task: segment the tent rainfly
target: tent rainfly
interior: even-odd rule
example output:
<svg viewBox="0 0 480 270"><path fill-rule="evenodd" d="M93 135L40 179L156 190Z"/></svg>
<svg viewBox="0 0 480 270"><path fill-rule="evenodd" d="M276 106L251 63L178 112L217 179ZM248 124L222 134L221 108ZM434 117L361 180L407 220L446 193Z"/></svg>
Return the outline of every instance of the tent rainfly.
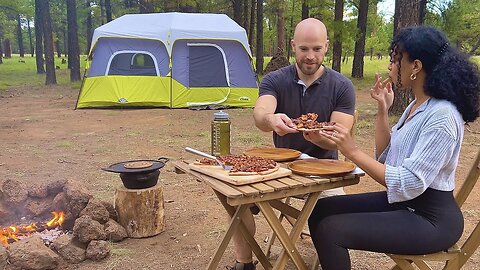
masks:
<svg viewBox="0 0 480 270"><path fill-rule="evenodd" d="M211 105L238 107L253 107L258 95L258 85L252 65L252 57L245 30L225 14L175 13L158 13L156 14L135 14L125 15L95 29L92 41L92 47L88 57L86 75L83 80L76 106L77 108L122 106L183 108Z"/></svg>

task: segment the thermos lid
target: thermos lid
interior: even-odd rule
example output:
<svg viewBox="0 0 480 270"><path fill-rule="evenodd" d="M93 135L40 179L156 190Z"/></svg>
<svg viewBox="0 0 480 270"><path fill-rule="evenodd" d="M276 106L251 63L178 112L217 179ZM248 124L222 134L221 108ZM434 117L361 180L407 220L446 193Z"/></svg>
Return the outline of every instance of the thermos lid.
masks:
<svg viewBox="0 0 480 270"><path fill-rule="evenodd" d="M229 117L228 113L225 112L221 110L221 111L214 113L214 120L228 120L229 118Z"/></svg>

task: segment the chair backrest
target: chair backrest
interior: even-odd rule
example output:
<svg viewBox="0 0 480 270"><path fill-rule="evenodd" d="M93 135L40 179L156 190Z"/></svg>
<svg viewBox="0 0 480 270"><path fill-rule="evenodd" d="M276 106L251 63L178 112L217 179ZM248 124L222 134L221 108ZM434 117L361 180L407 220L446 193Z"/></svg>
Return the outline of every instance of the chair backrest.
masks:
<svg viewBox="0 0 480 270"><path fill-rule="evenodd" d="M476 184L480 175L480 148L477 152L476 156L467 176L465 180L459 190L455 195L455 199L460 208L466 200Z"/></svg>

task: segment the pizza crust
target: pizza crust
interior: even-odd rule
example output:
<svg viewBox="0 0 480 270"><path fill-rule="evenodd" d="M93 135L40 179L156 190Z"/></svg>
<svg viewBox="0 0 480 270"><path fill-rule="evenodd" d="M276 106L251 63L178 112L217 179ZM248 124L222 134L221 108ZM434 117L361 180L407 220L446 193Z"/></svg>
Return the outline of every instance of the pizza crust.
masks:
<svg viewBox="0 0 480 270"><path fill-rule="evenodd" d="M318 131L323 129L321 128L307 129L308 128L294 128L299 131L305 132Z"/></svg>
<svg viewBox="0 0 480 270"><path fill-rule="evenodd" d="M275 167L275 168L264 171L258 172L244 172L240 171L236 172L229 172L228 175L231 176L243 176L260 175L267 175L275 172L276 170L277 172L280 167L278 163Z"/></svg>

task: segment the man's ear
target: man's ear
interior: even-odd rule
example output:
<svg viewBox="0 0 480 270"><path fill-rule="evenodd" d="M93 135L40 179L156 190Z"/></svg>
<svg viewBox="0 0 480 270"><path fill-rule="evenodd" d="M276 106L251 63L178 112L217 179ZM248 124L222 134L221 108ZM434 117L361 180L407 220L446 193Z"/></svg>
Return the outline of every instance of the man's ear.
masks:
<svg viewBox="0 0 480 270"><path fill-rule="evenodd" d="M329 48L329 41L328 38L325 44L325 53L327 53Z"/></svg>
<svg viewBox="0 0 480 270"><path fill-rule="evenodd" d="M292 39L291 38L290 44L293 52L295 52L295 41Z"/></svg>

